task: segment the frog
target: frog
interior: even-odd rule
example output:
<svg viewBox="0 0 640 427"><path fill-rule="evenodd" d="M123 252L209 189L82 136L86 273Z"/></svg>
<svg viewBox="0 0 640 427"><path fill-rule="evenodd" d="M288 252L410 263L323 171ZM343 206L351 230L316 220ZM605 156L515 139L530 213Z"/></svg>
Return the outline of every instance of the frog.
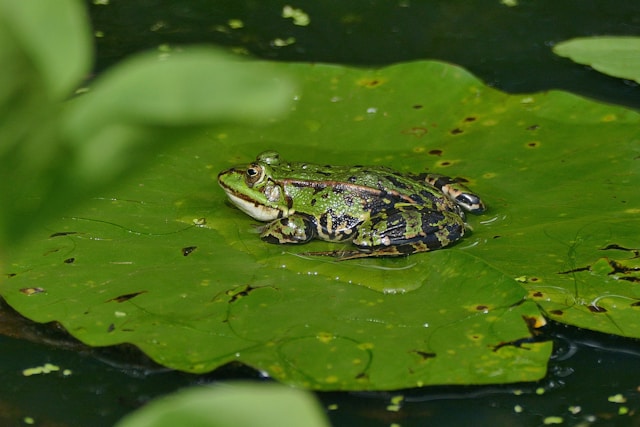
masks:
<svg viewBox="0 0 640 427"><path fill-rule="evenodd" d="M276 150L261 152L251 163L230 168L219 173L217 179L232 205L256 220L265 223L260 232L262 240L274 244L303 244L315 239L332 242L350 243L347 249L329 251L303 252L302 255L326 255L342 260L372 257L397 257L444 248L460 240L467 229L464 212L480 214L486 211L485 203L458 179L435 173L402 173L385 166L348 166L284 161Z"/></svg>

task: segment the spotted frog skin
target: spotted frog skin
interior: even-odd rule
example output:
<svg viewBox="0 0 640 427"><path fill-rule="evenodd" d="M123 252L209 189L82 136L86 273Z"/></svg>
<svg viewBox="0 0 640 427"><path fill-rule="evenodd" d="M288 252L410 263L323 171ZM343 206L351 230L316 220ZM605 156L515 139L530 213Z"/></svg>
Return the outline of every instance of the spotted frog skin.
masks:
<svg viewBox="0 0 640 427"><path fill-rule="evenodd" d="M351 242L356 248L336 251L306 253L314 255L328 255L341 259L387 256L400 256L442 248L459 240L465 233L464 210L474 213L481 213L486 209L480 198L449 177L431 174L405 174L381 166L339 166L283 161L276 151L267 151L258 155L254 162L222 171L218 176L218 181L232 203L245 213L257 220L267 222L261 233L261 238L269 243L282 244L299 244L315 239L337 242Z"/></svg>

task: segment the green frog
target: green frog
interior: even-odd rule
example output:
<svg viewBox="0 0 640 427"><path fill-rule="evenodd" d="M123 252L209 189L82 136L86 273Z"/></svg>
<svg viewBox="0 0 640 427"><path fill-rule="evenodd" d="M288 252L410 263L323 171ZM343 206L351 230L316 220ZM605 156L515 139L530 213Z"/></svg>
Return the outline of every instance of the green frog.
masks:
<svg viewBox="0 0 640 427"><path fill-rule="evenodd" d="M389 168L378 166L341 166L282 161L276 151L265 151L257 156L255 162L223 171L218 176L218 181L232 203L245 213L257 220L268 223L261 230L261 238L269 243L282 244L300 244L315 239L336 242L350 242L356 247L346 250L305 253L312 255L329 255L341 260L367 257L402 256L438 249L449 245L462 238L465 232L465 218L463 210L478 214L485 210L485 206L479 197L455 180L446 176L426 173L418 174L400 173Z"/></svg>

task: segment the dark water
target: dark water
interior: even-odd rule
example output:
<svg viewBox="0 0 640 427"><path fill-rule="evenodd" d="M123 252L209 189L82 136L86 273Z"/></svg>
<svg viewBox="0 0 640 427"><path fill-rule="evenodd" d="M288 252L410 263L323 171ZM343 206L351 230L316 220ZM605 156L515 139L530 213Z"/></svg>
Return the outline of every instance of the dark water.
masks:
<svg viewBox="0 0 640 427"><path fill-rule="evenodd" d="M521 1L517 7L508 7L497 1L480 0L419 1L303 0L292 4L309 14L312 24L302 28L280 17L284 1L226 1L111 0L107 6L87 2L94 27L104 35L97 39L97 73L135 51L156 48L159 44L212 43L232 48L240 48L256 56L273 60L329 62L357 65L378 66L415 59L439 59L463 66L491 85L509 92L529 92L558 88L605 101L640 108L640 89L636 83L611 78L553 55L549 47L559 41L576 36L640 34L640 1L549 0ZM557 344L548 377L536 384L487 387L438 387L389 393L324 393L319 395L335 426L487 426L540 426L555 421L546 417L559 416L565 426L640 426L640 342L559 325L550 325L545 333ZM1 366L0 375L0 425L24 425L23 417L33 417L38 425L108 426L152 398L191 384L236 377L257 378L256 373L238 367L199 377L180 373L118 367L89 355L0 337ZM50 363L72 371L69 376L59 372L29 377L21 376L23 368ZM295 37L291 46L273 47L273 39ZM243 20L243 29L228 30L227 23L231 18ZM399 411L388 410L392 397L403 395ZM620 393L626 403L608 401Z"/></svg>
<svg viewBox="0 0 640 427"><path fill-rule="evenodd" d="M403 427L416 426L541 426L548 417L561 417L565 426L640 426L640 345L638 341L585 331L557 324L545 326L545 336L555 341L555 349L547 377L539 382L500 386L450 386L375 393L319 393L318 397L326 408L334 426L356 426L387 427L395 423ZM0 425L21 425L23 417L32 417L39 425L92 426L110 426L123 416L151 399L190 385L203 384L240 378L265 381L255 371L237 366L227 367L211 374L198 376L163 370L117 365L114 361L127 361L122 355L97 358L91 355L0 337L0 345L3 360L0 375ZM60 367L60 371L44 375L22 376L24 367L39 366L47 363ZM398 411L388 407L396 396L402 396ZM620 395L627 401L623 403L609 402L610 397ZM629 414L618 413L628 407Z"/></svg>
<svg viewBox="0 0 640 427"><path fill-rule="evenodd" d="M571 38L600 35L640 35L640 2L636 0L536 0L520 1L517 7L507 7L498 0L443 0L439 1L411 0L301 0L292 5L304 10L312 19L309 26L297 26L281 17L282 7L288 2L257 0L194 0L179 2L164 0L140 0L133 2L112 0L108 6L91 6L90 11L96 29L104 32L104 37L97 39L99 70L136 51L156 48L159 44L206 43L244 49L255 56L274 60L335 63L355 65L382 66L396 62L423 59L435 59L455 63L469 70L488 84L509 92L530 92L558 88L609 102L640 107L638 84L605 76L553 54L550 48L557 42ZM230 19L239 19L245 24L242 29L222 31ZM286 47L273 47L272 40L294 37L296 42Z"/></svg>

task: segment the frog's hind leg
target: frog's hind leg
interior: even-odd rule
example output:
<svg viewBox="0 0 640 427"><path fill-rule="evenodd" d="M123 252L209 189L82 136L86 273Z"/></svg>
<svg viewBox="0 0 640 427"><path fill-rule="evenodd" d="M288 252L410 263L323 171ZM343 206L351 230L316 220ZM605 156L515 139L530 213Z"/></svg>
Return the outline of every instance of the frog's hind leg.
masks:
<svg viewBox="0 0 640 427"><path fill-rule="evenodd" d="M420 175L426 182L435 187L448 197L450 199L467 211L477 214L484 212L486 208L480 197L475 194L464 185L457 180L444 175L434 174L428 173L430 174Z"/></svg>
<svg viewBox="0 0 640 427"><path fill-rule="evenodd" d="M354 237L353 242L360 250L373 256L398 256L438 249L446 246L458 240L464 235L465 227L463 219L454 212L444 211L436 211L413 206L404 206L376 215L359 227Z"/></svg>

